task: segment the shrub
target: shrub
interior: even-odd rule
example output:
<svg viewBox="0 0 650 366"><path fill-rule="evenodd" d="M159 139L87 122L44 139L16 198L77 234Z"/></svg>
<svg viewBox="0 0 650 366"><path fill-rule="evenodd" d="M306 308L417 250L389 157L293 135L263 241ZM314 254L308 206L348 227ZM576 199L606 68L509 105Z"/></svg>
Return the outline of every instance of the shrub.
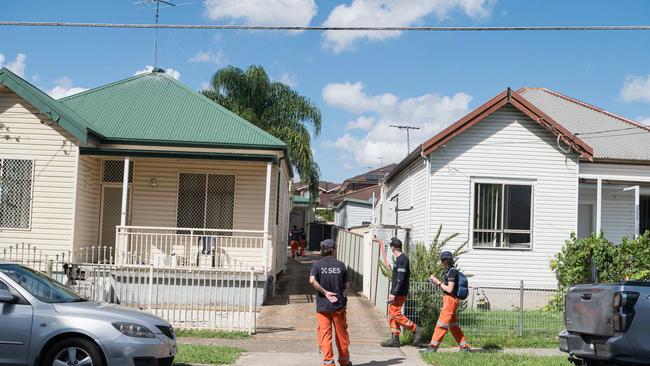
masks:
<svg viewBox="0 0 650 366"><path fill-rule="evenodd" d="M621 243L616 245L604 238L602 234L579 239L573 233L564 246L551 262L551 268L555 273L558 283L558 293L550 302L546 309L561 309L564 295L570 286L581 283L586 283L591 281L592 262L596 265L597 281L603 283L613 283L628 280L647 280L650 276L650 231L635 239L623 238Z"/></svg>

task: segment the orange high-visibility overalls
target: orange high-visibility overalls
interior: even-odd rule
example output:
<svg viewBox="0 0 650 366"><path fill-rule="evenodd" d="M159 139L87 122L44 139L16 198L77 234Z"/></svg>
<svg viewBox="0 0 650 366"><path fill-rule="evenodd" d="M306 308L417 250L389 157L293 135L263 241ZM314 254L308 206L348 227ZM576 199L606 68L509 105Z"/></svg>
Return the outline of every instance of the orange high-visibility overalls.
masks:
<svg viewBox="0 0 650 366"><path fill-rule="evenodd" d="M393 334L398 335L401 333L401 325L412 332L416 330L417 326L409 319L402 313L402 307L406 301L407 297L405 296L395 296L394 301L388 305L388 319L391 330Z"/></svg>
<svg viewBox="0 0 650 366"><path fill-rule="evenodd" d="M299 242L296 240L291 240L291 250L292 258L295 258L296 254L297 250L298 252L298 248Z"/></svg>
<svg viewBox="0 0 650 366"><path fill-rule="evenodd" d="M301 239L299 244L300 248L300 256L304 256L307 246L307 240L305 239Z"/></svg>
<svg viewBox="0 0 650 366"><path fill-rule="evenodd" d="M452 334L454 338L461 348L465 348L469 347L466 339L458 323L458 319L457 312L460 301L459 299L446 293L443 296L443 305L430 344L433 347L438 348L447 332L449 330Z"/></svg>
<svg viewBox="0 0 650 366"><path fill-rule="evenodd" d="M347 366L350 361L349 345L350 343L347 327L346 309L343 308L333 312L317 312L318 332L318 343L322 353L323 361L323 366L335 365L332 343L332 325L334 326L335 332L335 340L339 355L339 364L342 366Z"/></svg>

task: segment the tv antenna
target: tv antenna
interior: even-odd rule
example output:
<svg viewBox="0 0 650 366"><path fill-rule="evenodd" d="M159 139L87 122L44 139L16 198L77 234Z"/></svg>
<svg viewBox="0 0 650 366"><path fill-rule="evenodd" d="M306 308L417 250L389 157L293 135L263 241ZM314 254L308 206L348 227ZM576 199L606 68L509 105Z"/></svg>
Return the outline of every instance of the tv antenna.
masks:
<svg viewBox="0 0 650 366"><path fill-rule="evenodd" d="M156 27L154 29L154 37L153 58L153 70L157 69L157 58L158 38L159 12L160 14L161 2L165 5L162 7L174 7L177 5L167 0L144 0L137 2L133 3L143 5L146 7L147 5L155 3L155 23Z"/></svg>
<svg viewBox="0 0 650 366"><path fill-rule="evenodd" d="M390 125L390 127L396 128L402 130L406 130L407 140L407 155L411 152L410 147L410 130L418 130L421 128L420 127L405 125Z"/></svg>

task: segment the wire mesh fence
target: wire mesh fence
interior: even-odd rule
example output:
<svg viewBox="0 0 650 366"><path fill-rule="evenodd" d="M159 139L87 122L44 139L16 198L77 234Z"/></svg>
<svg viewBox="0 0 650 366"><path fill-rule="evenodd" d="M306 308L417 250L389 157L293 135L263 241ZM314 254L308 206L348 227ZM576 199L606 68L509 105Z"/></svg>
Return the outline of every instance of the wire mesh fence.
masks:
<svg viewBox="0 0 650 366"><path fill-rule="evenodd" d="M246 331L250 333L255 332L258 307L262 300L265 283L263 273L251 268L243 269L202 267L173 267L157 265L119 264L114 263L111 248L92 248L55 255L45 255L34 246L22 244L1 250L0 260L24 265L48 275L88 300L115 304L152 313L169 321L174 327L189 329L210 329Z"/></svg>
<svg viewBox="0 0 650 366"><path fill-rule="evenodd" d="M477 283L471 284L470 293L467 299L462 302L459 312L459 324L467 334L481 336L522 336L526 335L555 336L563 329L563 315L561 306L561 302L551 301L556 294L556 289L526 287L524 281L508 283ZM416 282L411 284L409 296L403 310L406 315L418 324L425 325L435 323L439 310L442 306L442 291L431 283L427 282Z"/></svg>

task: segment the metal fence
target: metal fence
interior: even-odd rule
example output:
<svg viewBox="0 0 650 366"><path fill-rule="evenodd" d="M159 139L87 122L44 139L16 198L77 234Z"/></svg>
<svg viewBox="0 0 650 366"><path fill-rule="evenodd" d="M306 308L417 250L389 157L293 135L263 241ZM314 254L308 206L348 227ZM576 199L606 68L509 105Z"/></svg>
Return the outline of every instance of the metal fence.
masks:
<svg viewBox="0 0 650 366"><path fill-rule="evenodd" d="M353 287L357 289L361 289L363 285L363 257L364 253L363 242L363 237L364 236L340 229L336 229L335 235L337 248L337 258L347 265L348 273L348 279Z"/></svg>
<svg viewBox="0 0 650 366"><path fill-rule="evenodd" d="M254 333L256 329L256 321L258 306L262 301L265 282L264 273L253 269L236 269L185 267L175 267L129 264L115 264L112 260L110 248L88 248L74 252L63 253L53 256L44 255L33 246L22 244L2 250L0 260L20 263L47 274L88 300L118 304L125 307L147 311L167 320L176 328L200 329L238 330Z"/></svg>
<svg viewBox="0 0 650 366"><path fill-rule="evenodd" d="M551 300L556 293L556 289L527 287L524 281L509 283L470 283L470 293L467 299L462 302L459 313L459 323L465 332L470 335L493 336L521 336L525 335L556 336L563 328L563 318L561 306L551 306ZM428 309L440 309L442 305L442 293L440 289L428 282L411 283L409 297L403 311L408 316L417 323L423 325L427 322L435 322L435 319L423 319Z"/></svg>

